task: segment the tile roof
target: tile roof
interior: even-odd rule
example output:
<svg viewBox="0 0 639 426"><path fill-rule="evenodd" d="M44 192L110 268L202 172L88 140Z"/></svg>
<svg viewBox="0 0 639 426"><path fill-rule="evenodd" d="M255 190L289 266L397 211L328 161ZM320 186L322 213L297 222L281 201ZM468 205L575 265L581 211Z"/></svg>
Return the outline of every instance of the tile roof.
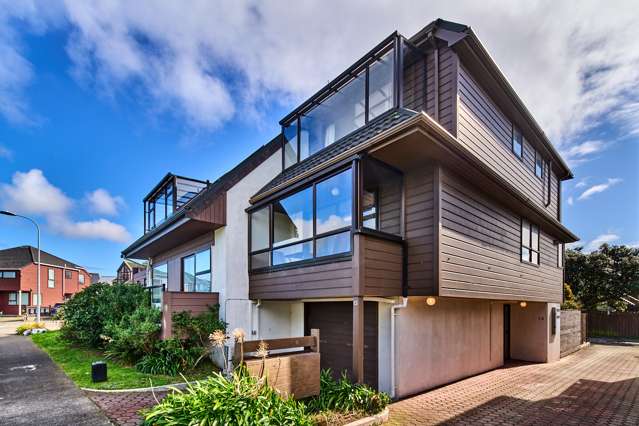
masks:
<svg viewBox="0 0 639 426"><path fill-rule="evenodd" d="M300 162L286 169L263 187L254 197L257 197L266 192L325 162L334 157L344 152L365 142L375 136L403 122L416 114L416 111L400 108L391 110L374 119L366 125L347 135L325 148L321 150Z"/></svg>
<svg viewBox="0 0 639 426"><path fill-rule="evenodd" d="M37 248L30 246L21 246L12 248L0 250L0 268L5 269L10 269L12 268L19 269L31 263L35 263L37 260ZM85 269L80 266L42 250L40 256L42 262L40 263L64 267Z"/></svg>

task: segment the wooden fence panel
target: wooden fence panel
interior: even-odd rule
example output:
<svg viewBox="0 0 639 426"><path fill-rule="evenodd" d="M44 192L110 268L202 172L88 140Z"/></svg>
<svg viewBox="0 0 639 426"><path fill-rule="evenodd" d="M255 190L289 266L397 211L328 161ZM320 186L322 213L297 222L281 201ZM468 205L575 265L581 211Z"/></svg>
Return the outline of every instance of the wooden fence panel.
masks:
<svg viewBox="0 0 639 426"><path fill-rule="evenodd" d="M639 312L629 312L609 313L601 312L590 312L588 315L588 337L631 337L635 338L639 337Z"/></svg>

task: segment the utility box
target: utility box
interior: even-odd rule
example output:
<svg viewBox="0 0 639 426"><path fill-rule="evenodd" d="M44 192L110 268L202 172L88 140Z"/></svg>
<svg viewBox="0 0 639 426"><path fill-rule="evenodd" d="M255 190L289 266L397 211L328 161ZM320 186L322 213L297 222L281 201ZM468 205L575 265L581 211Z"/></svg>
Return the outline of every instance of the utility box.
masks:
<svg viewBox="0 0 639 426"><path fill-rule="evenodd" d="M91 372L92 378L92 382L96 383L97 382L102 382L107 381L107 364L103 361L97 361L92 363Z"/></svg>

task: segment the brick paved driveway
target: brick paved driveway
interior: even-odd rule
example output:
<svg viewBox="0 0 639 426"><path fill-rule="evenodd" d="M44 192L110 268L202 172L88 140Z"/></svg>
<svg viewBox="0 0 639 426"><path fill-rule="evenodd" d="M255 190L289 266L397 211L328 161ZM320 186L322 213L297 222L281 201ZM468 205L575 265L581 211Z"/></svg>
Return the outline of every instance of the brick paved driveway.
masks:
<svg viewBox="0 0 639 426"><path fill-rule="evenodd" d="M591 345L591 346L552 364L527 364L513 365L471 378L392 404L390 424L405 425L440 424L495 425L639 425L639 346L623 346Z"/></svg>

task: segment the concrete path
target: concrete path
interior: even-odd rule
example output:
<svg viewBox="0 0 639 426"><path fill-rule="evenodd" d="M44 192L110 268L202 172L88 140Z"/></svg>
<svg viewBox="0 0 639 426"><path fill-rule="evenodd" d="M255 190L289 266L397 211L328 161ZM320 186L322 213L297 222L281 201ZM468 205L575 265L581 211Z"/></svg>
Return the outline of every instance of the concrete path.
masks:
<svg viewBox="0 0 639 426"><path fill-rule="evenodd" d="M639 347L633 346L593 345L553 363L511 365L439 388L395 403L390 406L390 424L403 425L450 424L459 425L623 425L634 426L639 425Z"/></svg>
<svg viewBox="0 0 639 426"><path fill-rule="evenodd" d="M53 363L47 355L32 343L30 337L10 336L0 336L0 425L36 425L59 426L76 425L107 426L112 424L88 397Z"/></svg>

